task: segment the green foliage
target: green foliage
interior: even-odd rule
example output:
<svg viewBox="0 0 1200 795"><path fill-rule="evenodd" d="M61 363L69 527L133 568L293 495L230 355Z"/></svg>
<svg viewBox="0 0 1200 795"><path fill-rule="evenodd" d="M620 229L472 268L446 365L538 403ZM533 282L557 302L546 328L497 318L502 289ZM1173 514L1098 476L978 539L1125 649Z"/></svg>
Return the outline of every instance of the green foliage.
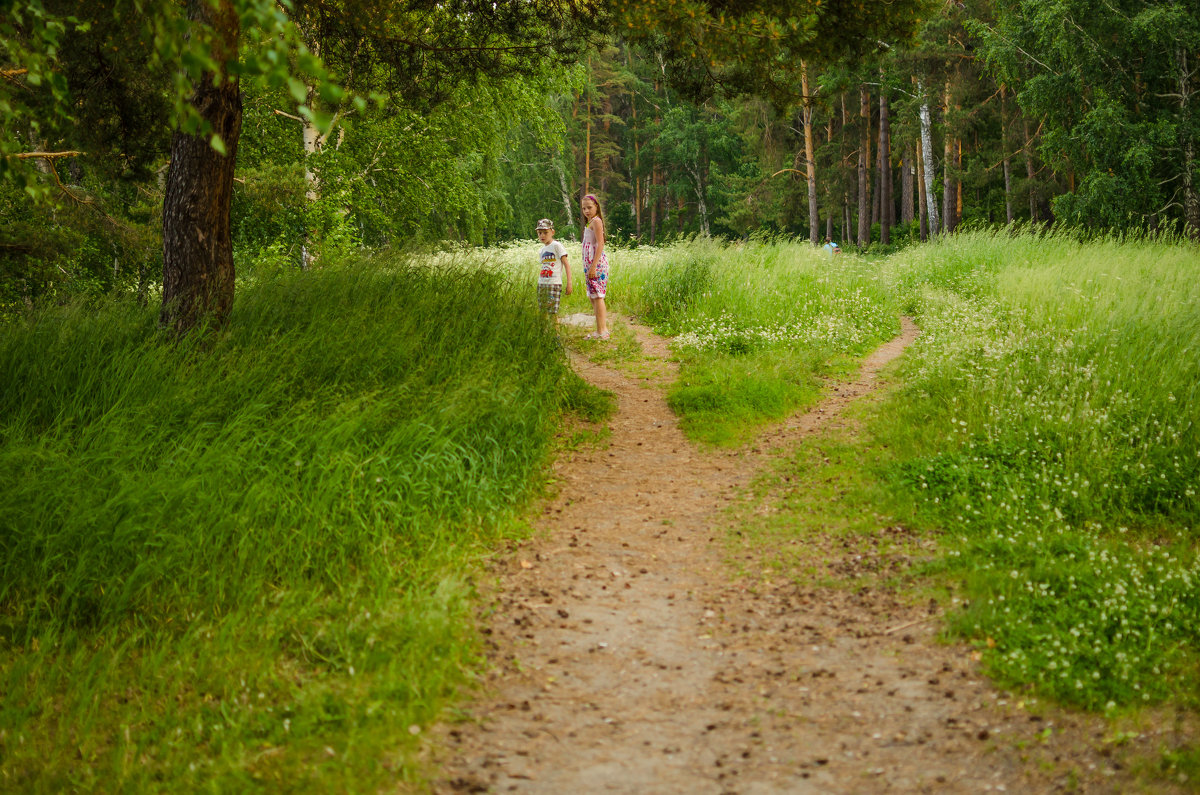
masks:
<svg viewBox="0 0 1200 795"><path fill-rule="evenodd" d="M679 73L689 66L705 75L697 80L692 93L710 91L716 79L784 101L800 98L798 75L803 63L831 63L841 58L861 57L881 46L909 38L915 30L926 4L920 0L893 1L885 15L870 5L852 0L806 0L802 2L748 2L733 5L696 0L684 0L664 6L622 0L612 5L618 33L631 39L652 39Z"/></svg>
<svg viewBox="0 0 1200 795"><path fill-rule="evenodd" d="M226 332L169 343L156 329L155 312L127 301L42 312L8 328L0 345L0 365L9 376L0 387L0 465L5 484L0 516L0 776L23 791L56 791L66 787L135 789L374 789L397 775L380 764L397 758L401 776L413 777L411 726L428 724L475 663L467 576L477 558L512 530L511 519L542 483L541 470L563 405L599 417L607 402L571 375L556 337L532 303L488 269L376 261L244 283Z"/></svg>
<svg viewBox="0 0 1200 795"><path fill-rule="evenodd" d="M562 402L564 407L589 422L600 422L612 416L616 410L616 399L613 393L600 390L590 385L581 377L572 370L563 377Z"/></svg>
<svg viewBox="0 0 1200 795"><path fill-rule="evenodd" d="M1063 172L1073 172L1078 187L1055 198L1055 215L1070 225L1102 229L1168 226L1181 217L1176 200L1184 168L1198 168L1184 158L1184 147L1195 144L1198 133L1194 114L1188 107L1197 99L1184 93L1186 62L1180 56L1200 48L1200 16L1192 5L1168 1L1110 3L1100 10L1088 2L1037 3L1019 0L998 3L995 26L975 22L981 52L1000 78L1016 90L1021 107L1044 124L1041 154Z"/></svg>

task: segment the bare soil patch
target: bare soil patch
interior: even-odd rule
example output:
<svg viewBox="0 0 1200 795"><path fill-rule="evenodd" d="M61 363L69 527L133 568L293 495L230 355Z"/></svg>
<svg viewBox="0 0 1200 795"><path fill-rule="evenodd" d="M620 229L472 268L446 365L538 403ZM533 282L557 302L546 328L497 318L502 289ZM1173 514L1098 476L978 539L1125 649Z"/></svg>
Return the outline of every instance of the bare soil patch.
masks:
<svg viewBox="0 0 1200 795"><path fill-rule="evenodd" d="M826 568L866 574L860 589L825 588L793 578L734 578L723 550L722 515L772 453L839 422L845 407L876 388L879 373L918 333L906 319L902 334L867 358L856 381L832 386L819 406L765 433L749 451L702 451L683 437L660 387L675 377L665 340L633 325L651 366L641 378L579 358L576 368L590 381L617 394L619 402L607 447L570 454L555 465L562 489L544 507L539 534L497 561L488 610L480 618L491 645L492 671L461 721L439 727L431 742L435 792L620 793L787 793L1131 791L1127 754L1156 747L1150 733L1117 748L1103 719L1049 710L1032 713L1022 699L997 691L981 674L971 648L938 643L932 605L918 605L884 585L880 574L902 564L830 541L811 551ZM881 525L881 537L904 530Z"/></svg>

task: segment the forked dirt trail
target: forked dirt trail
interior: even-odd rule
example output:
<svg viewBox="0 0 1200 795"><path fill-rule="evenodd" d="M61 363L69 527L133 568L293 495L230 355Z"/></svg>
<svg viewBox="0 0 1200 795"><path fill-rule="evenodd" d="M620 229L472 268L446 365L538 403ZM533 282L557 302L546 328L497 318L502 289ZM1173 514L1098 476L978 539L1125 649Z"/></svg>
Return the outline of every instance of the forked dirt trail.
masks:
<svg viewBox="0 0 1200 795"><path fill-rule="evenodd" d="M650 363L647 379L578 360L580 374L620 399L607 446L559 461L560 495L545 507L541 533L498 565L499 589L485 628L494 644L494 672L463 721L440 728L435 791L550 793L689 793L1049 792L1076 782L1087 791L1117 791L1121 772L1093 749L1098 725L1073 718L1046 731L1046 716L1032 716L991 688L979 674L968 649L935 644L928 609L904 604L884 588L853 591L807 587L790 578L748 582L733 578L721 551L721 512L764 464L771 448L801 444L808 435L841 421L841 409L874 388L879 369L899 355L918 332L906 319L902 335L865 360L858 381L835 388L818 407L767 433L750 452L705 452L693 446L681 433L660 387L674 377L665 341L633 325ZM1028 740L1038 747L1031 760L1016 748Z"/></svg>

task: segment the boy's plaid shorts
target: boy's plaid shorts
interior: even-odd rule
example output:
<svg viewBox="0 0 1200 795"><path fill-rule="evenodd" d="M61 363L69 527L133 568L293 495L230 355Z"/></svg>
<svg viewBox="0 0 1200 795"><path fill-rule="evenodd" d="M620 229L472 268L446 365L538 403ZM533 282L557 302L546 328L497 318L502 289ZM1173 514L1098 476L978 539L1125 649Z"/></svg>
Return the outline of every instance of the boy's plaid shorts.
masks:
<svg viewBox="0 0 1200 795"><path fill-rule="evenodd" d="M537 289L539 307L546 313L553 315L558 313L561 300L562 284L539 284Z"/></svg>

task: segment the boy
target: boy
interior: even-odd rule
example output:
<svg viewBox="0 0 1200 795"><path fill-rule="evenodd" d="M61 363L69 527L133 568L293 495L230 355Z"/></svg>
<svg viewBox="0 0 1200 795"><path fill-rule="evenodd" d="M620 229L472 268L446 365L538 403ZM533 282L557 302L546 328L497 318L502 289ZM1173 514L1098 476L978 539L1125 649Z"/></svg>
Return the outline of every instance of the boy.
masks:
<svg viewBox="0 0 1200 795"><path fill-rule="evenodd" d="M558 323L558 312L565 279L565 294L570 295L572 291L571 276L566 251L562 244L554 239L555 232L553 222L549 219L541 219L537 224L537 235L542 244L538 257L540 267L537 290L539 305L543 311L553 316Z"/></svg>

